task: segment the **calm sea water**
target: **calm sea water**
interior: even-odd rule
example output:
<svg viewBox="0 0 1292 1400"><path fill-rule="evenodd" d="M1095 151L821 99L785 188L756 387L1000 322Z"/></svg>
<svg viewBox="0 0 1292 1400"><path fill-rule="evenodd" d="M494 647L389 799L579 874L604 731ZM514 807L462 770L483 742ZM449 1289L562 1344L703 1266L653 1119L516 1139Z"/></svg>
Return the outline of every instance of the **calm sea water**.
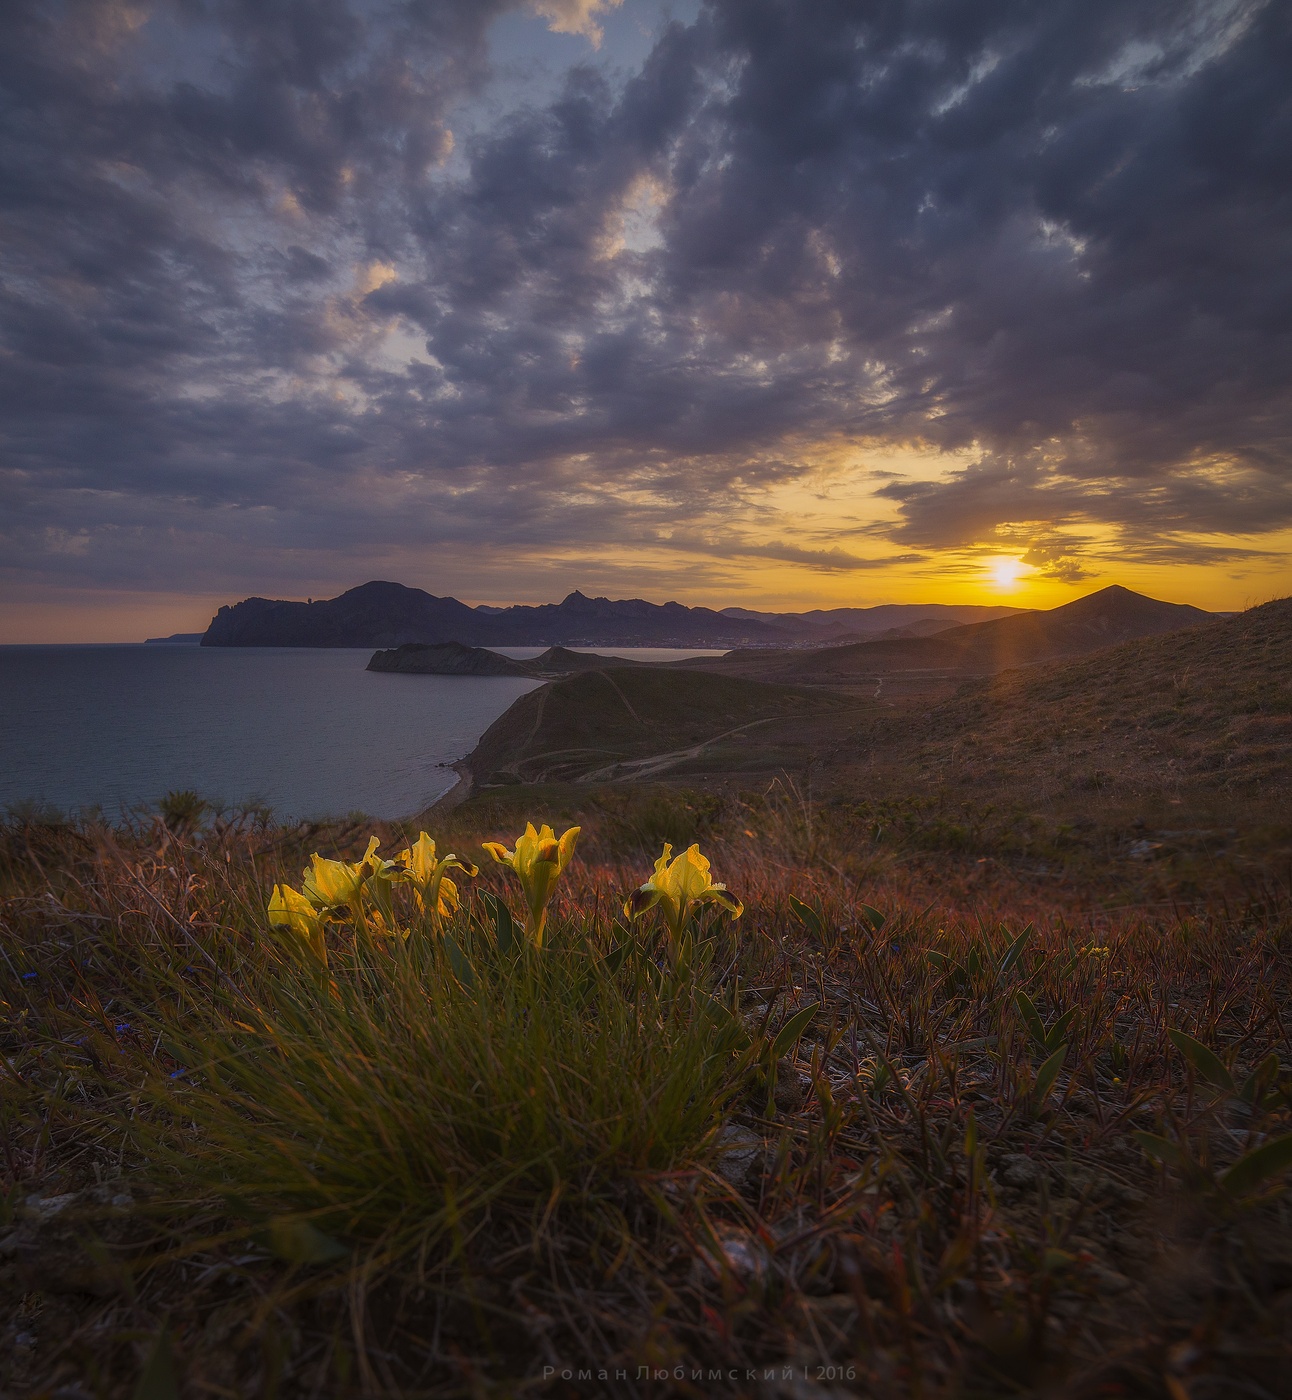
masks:
<svg viewBox="0 0 1292 1400"><path fill-rule="evenodd" d="M33 801L69 812L97 804L110 816L141 803L152 803L169 790L190 788L223 805L264 800L282 817L318 817L360 811L389 820L414 815L457 782L450 765L467 754L490 723L537 683L517 678L408 676L365 672L371 650L132 646L0 646L0 808ZM657 660L697 652L621 650L620 655ZM535 649L508 649L513 655L538 655Z"/></svg>

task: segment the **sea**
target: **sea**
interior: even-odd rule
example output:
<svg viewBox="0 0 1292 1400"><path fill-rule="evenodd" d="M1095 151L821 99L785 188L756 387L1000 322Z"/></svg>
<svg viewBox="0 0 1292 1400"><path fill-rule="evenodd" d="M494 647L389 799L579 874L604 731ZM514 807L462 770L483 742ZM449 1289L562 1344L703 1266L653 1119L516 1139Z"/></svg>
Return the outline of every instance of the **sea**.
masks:
<svg viewBox="0 0 1292 1400"><path fill-rule="evenodd" d="M359 813L394 821L416 814L450 790L459 779L452 765L468 754L491 723L538 682L520 678L411 676L365 671L373 649L235 648L140 644L0 646L0 811L71 815L96 809L111 820L149 809L169 791L190 789L222 809L265 805L280 820L322 818ZM590 648L632 659L661 660L714 653L698 649ZM499 649L521 660L537 655L544 647Z"/></svg>

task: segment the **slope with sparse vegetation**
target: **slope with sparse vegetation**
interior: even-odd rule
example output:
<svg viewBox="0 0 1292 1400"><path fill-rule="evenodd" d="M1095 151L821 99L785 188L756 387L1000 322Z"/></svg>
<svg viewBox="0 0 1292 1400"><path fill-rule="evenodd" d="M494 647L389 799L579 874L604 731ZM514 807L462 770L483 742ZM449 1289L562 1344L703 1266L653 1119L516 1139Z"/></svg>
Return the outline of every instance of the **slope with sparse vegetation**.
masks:
<svg viewBox="0 0 1292 1400"><path fill-rule="evenodd" d="M630 669L612 667L570 676L520 698L485 733L467 761L477 783L568 780L604 772L633 760L658 760L698 753L721 738L778 720L805 722L821 716L837 716L855 708L846 699L782 685L772 685L706 673L643 666Z"/></svg>
<svg viewBox="0 0 1292 1400"><path fill-rule="evenodd" d="M1292 784L1292 600L1284 599L1177 633L1135 641L1062 665L1015 671L972 684L922 718L894 715L856 739L851 756L857 764L844 781L902 785L917 772L963 794L1013 800L1030 791L1034 800L1062 806L1096 800L1158 805L1199 805L1236 816L1254 805L1273 815L1287 801Z"/></svg>

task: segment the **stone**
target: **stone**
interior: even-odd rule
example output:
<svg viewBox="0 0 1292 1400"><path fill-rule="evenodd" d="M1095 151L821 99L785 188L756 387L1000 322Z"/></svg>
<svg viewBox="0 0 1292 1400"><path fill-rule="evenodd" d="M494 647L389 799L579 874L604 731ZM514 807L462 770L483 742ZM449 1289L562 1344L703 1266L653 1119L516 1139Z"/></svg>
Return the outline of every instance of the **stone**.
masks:
<svg viewBox="0 0 1292 1400"><path fill-rule="evenodd" d="M716 1169L717 1173L734 1186L739 1187L745 1184L750 1172L761 1156L764 1145L763 1139L749 1129L739 1124L729 1123L719 1130L715 1144L719 1154Z"/></svg>
<svg viewBox="0 0 1292 1400"><path fill-rule="evenodd" d="M1021 1189L1036 1185L1040 1175L1040 1168L1035 1160L1023 1154L1009 1154L1002 1159L1000 1178L1004 1184Z"/></svg>

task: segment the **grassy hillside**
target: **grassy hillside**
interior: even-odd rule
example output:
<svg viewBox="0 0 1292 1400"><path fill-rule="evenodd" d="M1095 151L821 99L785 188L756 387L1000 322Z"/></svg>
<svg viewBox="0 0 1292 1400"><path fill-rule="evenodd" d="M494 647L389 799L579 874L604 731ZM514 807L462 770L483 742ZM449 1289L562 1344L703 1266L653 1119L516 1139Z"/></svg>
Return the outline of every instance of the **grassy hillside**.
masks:
<svg viewBox="0 0 1292 1400"><path fill-rule="evenodd" d="M804 792L857 810L859 836L882 827L890 841L907 828L918 844L1053 862L1064 842L1076 842L1086 858L1101 850L1140 851L1154 860L1175 850L1211 863L1223 847L1235 860L1277 864L1292 835L1292 599L1182 631L1123 644L1075 661L1026 668L965 682L933 704L910 696L891 699L887 681L878 696L780 687L724 675L642 668L627 681L588 675L528 694L488 732L471 762L478 783L686 783L702 791L750 796L787 777ZM574 812L586 800L571 791ZM1211 879L1198 868L1187 879Z"/></svg>
<svg viewBox="0 0 1292 1400"><path fill-rule="evenodd" d="M1292 792L1292 598L1181 632L1135 641L1071 663L1009 672L971 684L921 718L891 715L860 736L845 782L882 777L886 787L902 785L914 775L961 790L966 796L1012 796L1038 802L1122 799L1180 805L1205 797L1211 807L1257 803L1272 809Z"/></svg>
<svg viewBox="0 0 1292 1400"><path fill-rule="evenodd" d="M629 764L633 775L701 758L700 750L726 735L728 743L741 743L735 732L751 735L752 727L789 719L801 723L840 714L852 708L848 701L829 695L711 674L641 667L585 672L548 685L521 698L488 729L467 761L476 783L560 781L600 774L604 777L623 776Z"/></svg>

